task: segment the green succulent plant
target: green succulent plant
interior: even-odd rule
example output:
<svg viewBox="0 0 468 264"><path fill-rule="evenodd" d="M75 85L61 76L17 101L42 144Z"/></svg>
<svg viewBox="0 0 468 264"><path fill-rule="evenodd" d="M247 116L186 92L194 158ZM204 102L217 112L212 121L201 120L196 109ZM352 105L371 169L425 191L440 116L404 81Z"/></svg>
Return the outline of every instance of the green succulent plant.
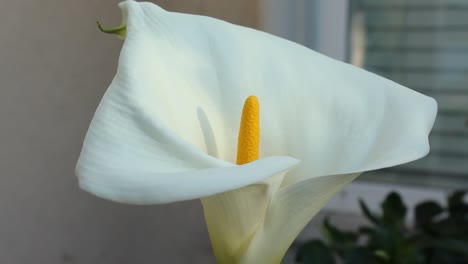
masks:
<svg viewBox="0 0 468 264"><path fill-rule="evenodd" d="M369 221L371 225L362 226L353 231L344 231L331 224L328 218L323 221L322 232L327 241L314 240L308 241L300 246L296 255L296 262L304 264L333 264L337 263L354 264L468 264L468 204L463 201L466 191L456 191L448 197L446 207L434 201L425 201L417 205L414 209L414 219L412 227L408 227L405 220L408 210L400 195L394 191L388 194L381 204L382 212L378 213L371 211L363 200L359 201L362 213Z"/></svg>

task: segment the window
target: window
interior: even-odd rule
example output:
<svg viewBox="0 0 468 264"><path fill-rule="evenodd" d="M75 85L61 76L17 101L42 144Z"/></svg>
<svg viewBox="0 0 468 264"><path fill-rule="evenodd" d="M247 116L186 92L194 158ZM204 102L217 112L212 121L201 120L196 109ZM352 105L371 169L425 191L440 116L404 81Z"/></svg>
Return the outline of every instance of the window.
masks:
<svg viewBox="0 0 468 264"><path fill-rule="evenodd" d="M385 181L453 188L466 188L468 184L468 16L468 0L351 0L349 4L350 9L349 52L350 62L436 99L439 105L438 116L433 131L430 136L431 152L427 157L411 163L362 175L364 181Z"/></svg>

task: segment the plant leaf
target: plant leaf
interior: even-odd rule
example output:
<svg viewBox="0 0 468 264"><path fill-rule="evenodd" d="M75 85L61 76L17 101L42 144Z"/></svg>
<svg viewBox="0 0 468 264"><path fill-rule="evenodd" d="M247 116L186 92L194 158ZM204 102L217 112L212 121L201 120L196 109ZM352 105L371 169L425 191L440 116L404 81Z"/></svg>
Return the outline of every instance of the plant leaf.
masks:
<svg viewBox="0 0 468 264"><path fill-rule="evenodd" d="M391 192L386 198L382 204L381 205L381 206L383 210L383 220L385 223L394 224L401 224L405 221L404 220L407 210L406 206L404 205L402 200L399 194L395 192Z"/></svg>
<svg viewBox="0 0 468 264"><path fill-rule="evenodd" d="M365 202L361 199L359 199L359 203L361 210L363 214L368 220L377 225L381 223L381 221L378 216L377 216L371 212L369 208L367 206Z"/></svg>
<svg viewBox="0 0 468 264"><path fill-rule="evenodd" d="M332 253L331 249L322 242L318 240L315 240L308 242L299 248L296 257L296 261L305 264L335 264L335 260Z"/></svg>
<svg viewBox="0 0 468 264"><path fill-rule="evenodd" d="M349 253L344 262L344 264L372 264L377 263L376 259L375 258L370 251L370 250L364 247L356 247Z"/></svg>
<svg viewBox="0 0 468 264"><path fill-rule="evenodd" d="M382 250L376 250L374 253L375 256L382 260L386 262L389 262L391 258L390 257L388 253L386 251Z"/></svg>
<svg viewBox="0 0 468 264"><path fill-rule="evenodd" d="M424 226L425 227L429 225L427 224L430 224L434 217L438 215L444 211L442 207L437 202L431 201L427 201L417 205L415 208L415 220L417 225L422 227Z"/></svg>
<svg viewBox="0 0 468 264"><path fill-rule="evenodd" d="M400 245L403 241L403 237L399 228L395 226L387 225L380 225L375 231L369 242L371 247L381 250L384 250L392 256L397 252Z"/></svg>
<svg viewBox="0 0 468 264"><path fill-rule="evenodd" d="M463 200L464 197L466 193L467 192L463 190L459 190L451 194L448 198L448 204L450 216L458 221L462 220L460 221L466 220L465 217L468 213L468 204L466 204Z"/></svg>
<svg viewBox="0 0 468 264"><path fill-rule="evenodd" d="M328 239L332 248L336 249L341 255L346 254L355 246L358 237L356 233L347 231L343 231L334 226L330 223L328 218L326 218L322 226L322 232Z"/></svg>

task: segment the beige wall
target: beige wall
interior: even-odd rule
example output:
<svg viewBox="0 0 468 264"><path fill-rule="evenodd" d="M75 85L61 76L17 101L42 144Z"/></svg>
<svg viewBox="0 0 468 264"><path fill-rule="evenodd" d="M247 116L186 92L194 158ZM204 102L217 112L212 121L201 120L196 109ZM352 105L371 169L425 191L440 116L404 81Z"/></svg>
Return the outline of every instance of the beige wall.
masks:
<svg viewBox="0 0 468 264"><path fill-rule="evenodd" d="M95 21L99 19L106 25L117 25L120 21L120 13L116 6L117 0L83 0L79 1L51 0L5 0L0 2L0 210L0 262L13 264L40 263L54 264L63 263L111 264L138 263L213 263L200 205L197 201L163 206L151 206L141 207L121 205L101 200L79 190L73 171L86 130L95 108L114 74L121 41L111 36L102 34L96 29ZM256 26L255 6L252 1L188 0L168 0L163 2L170 9L224 17L233 22Z"/></svg>
<svg viewBox="0 0 468 264"><path fill-rule="evenodd" d="M259 0L190 0L156 0L155 2L167 9L173 11L199 14L206 15L222 19L234 23L251 27L258 27L259 19L258 13L259 11L258 4Z"/></svg>

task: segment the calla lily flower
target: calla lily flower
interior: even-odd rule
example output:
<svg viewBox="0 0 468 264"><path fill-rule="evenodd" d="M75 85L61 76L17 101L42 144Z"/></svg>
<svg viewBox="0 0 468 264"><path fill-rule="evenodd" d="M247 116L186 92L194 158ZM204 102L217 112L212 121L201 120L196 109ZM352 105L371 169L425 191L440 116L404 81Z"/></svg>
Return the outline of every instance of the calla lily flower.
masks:
<svg viewBox="0 0 468 264"><path fill-rule="evenodd" d="M115 76L97 109L86 136L76 170L81 188L97 196L117 202L132 204L160 204L201 198L211 241L218 263L270 264L279 263L293 240L313 216L343 187L363 172L410 162L426 155L429 151L428 136L436 116L437 106L434 100L391 81L348 64L334 60L295 43L261 32L207 17L168 12L153 4L127 1L120 4L125 23L114 32L125 38ZM238 155L247 157L241 162L235 160ZM242 115L242 107L247 97L247 102Z"/></svg>

